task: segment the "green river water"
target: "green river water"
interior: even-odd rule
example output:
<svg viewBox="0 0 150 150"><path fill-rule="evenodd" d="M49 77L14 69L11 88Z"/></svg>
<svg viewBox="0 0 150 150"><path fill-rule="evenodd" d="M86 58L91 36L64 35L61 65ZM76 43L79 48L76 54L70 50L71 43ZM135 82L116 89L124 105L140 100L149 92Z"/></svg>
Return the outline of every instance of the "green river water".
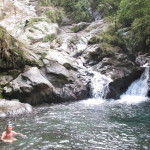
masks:
<svg viewBox="0 0 150 150"><path fill-rule="evenodd" d="M0 127L0 132L3 131L8 121L12 122L14 126L14 130L17 132L20 132L27 135L25 139L18 137L18 141L11 144L0 143L0 150L150 150L150 100L145 98L144 100L136 102L131 103L120 101L109 101L97 99L93 99L85 100L79 102L59 104L55 105L48 105L35 108L35 113L31 115L16 118L1 120Z"/></svg>

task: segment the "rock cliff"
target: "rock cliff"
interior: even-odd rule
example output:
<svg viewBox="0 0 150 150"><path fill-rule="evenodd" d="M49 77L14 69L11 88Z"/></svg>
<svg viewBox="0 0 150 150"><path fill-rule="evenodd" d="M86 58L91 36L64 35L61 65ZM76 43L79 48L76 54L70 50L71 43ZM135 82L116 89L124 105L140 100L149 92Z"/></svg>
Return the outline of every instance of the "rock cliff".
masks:
<svg viewBox="0 0 150 150"><path fill-rule="evenodd" d="M90 97L90 83L93 76L92 71L96 71L106 76L110 76L112 81L109 85L110 90L106 97L109 98L119 98L120 94L124 92L131 83L133 81L139 77L144 70L139 66L149 61L149 56L146 56L147 61L141 57L136 61L137 54L130 53L127 46L109 34L108 35L111 25L108 21L102 19L88 23L83 22L78 24L69 25L60 27L57 23L53 23L42 13L42 9L39 9L37 1L23 1L19 0L15 1L4 0L5 5L1 5L5 14L1 16L1 25L0 32L4 33L0 37L1 46L0 57L0 68L2 68L0 72L0 83L3 95L5 97L9 99L19 99L20 102L26 102L35 105L46 103L57 103L69 101L74 101L84 99ZM16 52L16 47L18 48Z"/></svg>

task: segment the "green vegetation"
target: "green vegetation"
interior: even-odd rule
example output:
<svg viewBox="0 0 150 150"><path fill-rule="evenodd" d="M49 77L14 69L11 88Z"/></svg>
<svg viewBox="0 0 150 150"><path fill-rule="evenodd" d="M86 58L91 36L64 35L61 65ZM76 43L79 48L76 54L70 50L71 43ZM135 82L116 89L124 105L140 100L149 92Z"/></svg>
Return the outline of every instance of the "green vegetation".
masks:
<svg viewBox="0 0 150 150"><path fill-rule="evenodd" d="M44 31L40 28L34 25L33 24L33 29L37 30L44 34Z"/></svg>
<svg viewBox="0 0 150 150"><path fill-rule="evenodd" d="M3 67L3 64L6 68L6 66L10 68L10 67L12 68L17 67L21 67L25 65L26 64L35 64L35 62L31 60L29 55L23 43L20 42L10 35L8 34L4 28L0 26L0 40L1 44L0 51L0 67Z"/></svg>
<svg viewBox="0 0 150 150"><path fill-rule="evenodd" d="M40 5L46 7L46 9L45 14L50 21L54 23L57 23L55 22L60 23L61 23L63 16L64 18L65 13L63 8L61 7L57 7L59 8L55 7L54 3L55 5L55 1L49 0L40 0ZM57 0L56 1L57 3Z"/></svg>
<svg viewBox="0 0 150 150"><path fill-rule="evenodd" d="M120 50L120 47L115 46L104 42L103 41L100 45L99 43L99 46L95 51L90 53L90 55L91 59L96 60L102 60L102 58L107 57L111 57L111 58L115 56Z"/></svg>
<svg viewBox="0 0 150 150"><path fill-rule="evenodd" d="M91 4L89 0L40 0L40 4L48 8L46 12L45 13L52 22L56 22L60 23L65 14L69 17L75 22L77 22L91 20L91 16L89 10L90 4Z"/></svg>
<svg viewBox="0 0 150 150"><path fill-rule="evenodd" d="M56 35L54 34L48 34L43 38L43 42L50 42L48 41L52 42L55 38L56 40Z"/></svg>
<svg viewBox="0 0 150 150"><path fill-rule="evenodd" d="M87 27L89 25L85 23L80 23L82 24L74 24L72 28L71 27L71 31L75 32L75 33L80 31Z"/></svg>
<svg viewBox="0 0 150 150"><path fill-rule="evenodd" d="M38 22L47 22L49 21L45 18L32 18L28 20L26 20L25 25L25 27L33 27L34 24Z"/></svg>
<svg viewBox="0 0 150 150"><path fill-rule="evenodd" d="M31 36L27 36L27 37L30 41L34 41L37 40L32 37Z"/></svg>
<svg viewBox="0 0 150 150"><path fill-rule="evenodd" d="M111 25L107 28L108 29L98 34L93 36L89 41L89 44L107 43L114 46L119 46L120 48L124 48L125 44L125 39L123 39L122 34L121 36L120 32L117 31L113 23L112 25Z"/></svg>
<svg viewBox="0 0 150 150"><path fill-rule="evenodd" d="M122 0L119 8L117 17L118 21L118 24L120 24L120 28L131 27L130 33L129 31L128 34L130 38L130 42L133 50L140 51L150 52L150 8L150 1L148 0L143 0L145 1L139 0Z"/></svg>
<svg viewBox="0 0 150 150"><path fill-rule="evenodd" d="M115 45L119 44L119 46L123 47L126 45L130 51L135 52L140 52L138 51L144 52L148 52L150 53L150 7L150 1L148 0L143 0L145 1L139 0L115 0L117 1L109 0L101 0L101 2L96 1L98 6L97 8L101 14L102 14L106 17L112 18L114 23L113 24L114 27L107 32L103 35L99 35L92 37L90 41L89 42L90 44L97 43L103 41L109 44L109 43ZM114 33L112 35L111 31L112 32Z"/></svg>
<svg viewBox="0 0 150 150"><path fill-rule="evenodd" d="M111 14L111 16L115 14L116 14L116 13L118 10L119 5L121 0L101 0L99 3L97 8L100 13L104 13L105 16L110 16Z"/></svg>
<svg viewBox="0 0 150 150"><path fill-rule="evenodd" d="M45 14L49 20L50 19L53 23L57 23L55 22L60 23L61 22L64 15L64 12L62 8L58 8L60 9L54 7L50 7L50 5L47 10L46 9Z"/></svg>
<svg viewBox="0 0 150 150"><path fill-rule="evenodd" d="M0 86L0 99L4 98L3 97L2 92L2 88Z"/></svg>

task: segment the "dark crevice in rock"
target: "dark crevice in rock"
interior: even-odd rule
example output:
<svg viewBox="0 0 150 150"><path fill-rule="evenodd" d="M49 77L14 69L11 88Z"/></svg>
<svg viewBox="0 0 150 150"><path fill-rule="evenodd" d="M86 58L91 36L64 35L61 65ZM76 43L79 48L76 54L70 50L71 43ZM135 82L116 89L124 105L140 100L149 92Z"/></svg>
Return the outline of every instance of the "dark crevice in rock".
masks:
<svg viewBox="0 0 150 150"><path fill-rule="evenodd" d="M131 83L140 77L143 72L143 71L142 67L141 70L138 70L133 72L127 76L123 77L124 78L119 78L115 80L109 84L109 89L110 89L109 93L108 93L106 98L110 99L111 98L115 99L119 99L121 94L123 94L131 84Z"/></svg>

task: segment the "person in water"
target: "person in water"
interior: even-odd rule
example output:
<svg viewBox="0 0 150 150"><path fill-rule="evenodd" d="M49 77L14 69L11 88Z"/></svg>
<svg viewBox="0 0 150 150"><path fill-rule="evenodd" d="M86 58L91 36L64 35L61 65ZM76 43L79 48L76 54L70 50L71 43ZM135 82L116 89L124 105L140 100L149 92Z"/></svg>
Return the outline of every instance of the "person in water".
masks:
<svg viewBox="0 0 150 150"><path fill-rule="evenodd" d="M18 133L12 130L13 126L12 128L12 124L8 123L10 124L7 124L6 129L7 130L3 132L1 137L0 138L1 141L5 142L12 143L12 142L17 140L17 139L13 137L17 135L24 137L27 136L20 133Z"/></svg>

